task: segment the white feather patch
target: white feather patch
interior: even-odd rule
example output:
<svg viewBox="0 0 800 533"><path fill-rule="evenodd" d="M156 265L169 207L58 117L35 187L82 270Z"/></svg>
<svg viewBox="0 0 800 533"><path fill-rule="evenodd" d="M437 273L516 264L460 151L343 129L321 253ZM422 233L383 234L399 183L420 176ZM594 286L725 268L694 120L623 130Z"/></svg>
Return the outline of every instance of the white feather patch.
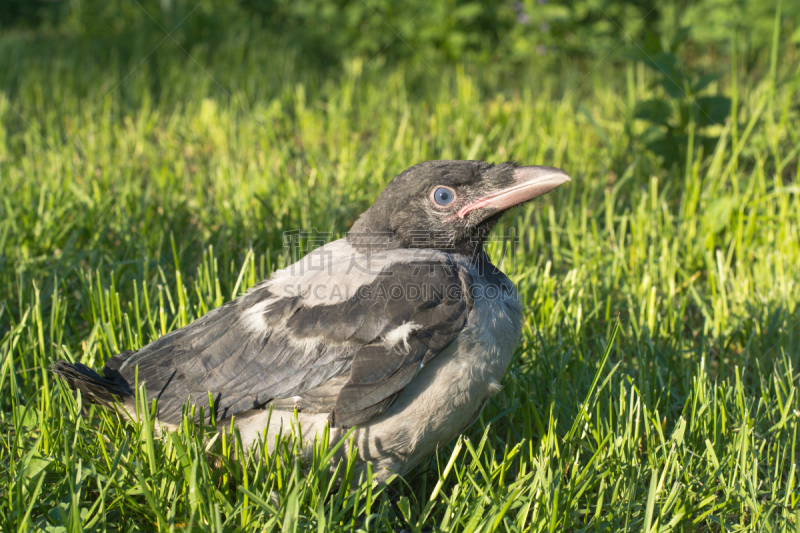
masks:
<svg viewBox="0 0 800 533"><path fill-rule="evenodd" d="M246 310L242 315L240 319L252 331L256 333L263 333L269 329L265 320L264 315L269 307L278 299L276 298L270 298L259 302Z"/></svg>
<svg viewBox="0 0 800 533"><path fill-rule="evenodd" d="M320 345L324 343L329 344L338 344L324 337L310 337L298 338L291 334L286 336L287 342L295 349L303 353L312 353L317 350Z"/></svg>
<svg viewBox="0 0 800 533"><path fill-rule="evenodd" d="M392 348L402 343L403 349L407 350L409 349L408 338L411 334L422 327L421 325L411 322L407 322L387 333L383 338L385 347Z"/></svg>
<svg viewBox="0 0 800 533"><path fill-rule="evenodd" d="M501 384L493 377L488 380L487 387L487 392L489 396L493 396L500 392L503 388Z"/></svg>

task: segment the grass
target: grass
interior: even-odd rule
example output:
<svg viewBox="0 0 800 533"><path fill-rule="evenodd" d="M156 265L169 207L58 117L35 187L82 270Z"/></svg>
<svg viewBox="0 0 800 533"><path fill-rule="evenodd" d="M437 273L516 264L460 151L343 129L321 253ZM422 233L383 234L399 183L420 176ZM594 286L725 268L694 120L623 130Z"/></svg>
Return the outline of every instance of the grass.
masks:
<svg viewBox="0 0 800 533"><path fill-rule="evenodd" d="M0 38L0 378L0 528L4 531L302 530L431 531L800 531L798 448L800 340L800 190L797 52L777 32L769 71L721 80L717 90L736 95L737 122L714 126L720 140L711 154L688 149L685 161L665 161L648 152L638 137L644 126L632 118L633 103L652 97L649 73L604 62L586 74L576 67L554 76L531 68L509 81L487 69L351 60L340 69L307 68L290 50L280 54L245 24L210 50L199 46L185 53L168 41L153 50L152 34L106 52L81 39L47 42L45 36L10 33ZM518 285L527 312L523 338L500 392L468 432L389 487L375 488L365 479L352 492L332 483L323 444L310 465L299 465L290 438L275 456L259 460L240 451L236 437L186 424L163 440L154 437L148 404L140 404L145 421L134 426L69 394L46 369L54 359L76 360L96 367L121 350L137 348L235 297L286 261L283 232L311 228L341 236L393 175L419 160L465 158L557 165L573 175L573 183L507 216L489 250ZM513 255L504 246L512 235L520 240ZM338 465L345 477L352 475L352 463Z"/></svg>

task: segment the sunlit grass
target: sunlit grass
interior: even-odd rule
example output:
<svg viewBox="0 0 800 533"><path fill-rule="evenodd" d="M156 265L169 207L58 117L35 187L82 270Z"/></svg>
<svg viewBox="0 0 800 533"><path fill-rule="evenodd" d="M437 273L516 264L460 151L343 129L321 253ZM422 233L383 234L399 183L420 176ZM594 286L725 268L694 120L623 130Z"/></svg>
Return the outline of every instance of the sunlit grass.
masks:
<svg viewBox="0 0 800 533"><path fill-rule="evenodd" d="M486 72L352 61L340 72L297 71L283 55L246 47L247 34L194 62L168 48L137 68L137 58L149 50L131 44L133 60L108 70L78 50L25 64L25 46L8 37L0 64L11 80L0 88L0 407L0 530L302 530L309 529L523 531L779 531L798 528L798 367L800 363L800 244L798 76L780 67L780 80L739 81L738 125L721 124L715 153L691 152L688 161L661 161L643 148L626 102L649 97L648 78L608 83L619 72L608 64L555 99L534 71L508 84ZM415 162L443 157L556 165L573 175L573 183L507 216L489 250L519 287L527 311L523 339L503 387L468 433L387 488L352 479L352 461L328 471L329 449L320 445L311 464L299 464L291 438L273 457L245 455L234 434L214 434L187 423L163 440L156 438L151 417L136 426L70 395L46 369L53 360L68 359L99 367L112 354L141 346L234 298L284 263L283 231L312 228L341 237L392 176ZM513 253L502 245L512 235L519 239Z"/></svg>

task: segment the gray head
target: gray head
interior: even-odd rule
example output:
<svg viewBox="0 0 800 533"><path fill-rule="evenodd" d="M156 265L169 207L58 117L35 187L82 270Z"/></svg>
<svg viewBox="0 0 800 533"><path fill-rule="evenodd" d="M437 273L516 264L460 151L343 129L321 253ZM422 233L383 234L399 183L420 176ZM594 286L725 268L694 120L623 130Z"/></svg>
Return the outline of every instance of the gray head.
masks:
<svg viewBox="0 0 800 533"><path fill-rule="evenodd" d="M542 195L570 180L567 174L557 168L542 166L521 166L511 162L497 164L475 161L440 160L420 163L411 167L392 179L372 206L364 212L348 233L348 241L361 250L395 248L430 248L471 255L480 250L487 235L505 211Z"/></svg>

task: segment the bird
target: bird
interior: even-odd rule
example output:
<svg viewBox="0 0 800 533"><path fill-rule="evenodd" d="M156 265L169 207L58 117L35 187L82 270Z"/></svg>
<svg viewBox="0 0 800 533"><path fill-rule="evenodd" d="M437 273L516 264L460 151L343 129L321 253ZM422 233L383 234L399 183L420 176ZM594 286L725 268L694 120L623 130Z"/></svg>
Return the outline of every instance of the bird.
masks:
<svg viewBox="0 0 800 533"><path fill-rule="evenodd" d="M304 449L309 450L315 438L327 433L332 444L349 435L358 451L358 473L370 463L376 484L407 473L423 459L465 431L475 421L490 398L501 390L501 383L521 337L523 309L514 285L491 261L483 246L502 214L571 180L563 170L547 166L524 166L514 162L441 160L418 163L393 177L375 201L353 224L345 237L314 248L300 260L277 271L243 295L211 311L182 328L163 335L139 349L113 355L99 373L81 363L55 362L50 369L87 400L118 411L129 419L136 419L136 386L143 387L149 403L155 398L157 431L170 432L182 423L185 405L193 406L199 423L235 424L245 449L257 449L260 441L271 452L278 436L301 429Z"/></svg>

